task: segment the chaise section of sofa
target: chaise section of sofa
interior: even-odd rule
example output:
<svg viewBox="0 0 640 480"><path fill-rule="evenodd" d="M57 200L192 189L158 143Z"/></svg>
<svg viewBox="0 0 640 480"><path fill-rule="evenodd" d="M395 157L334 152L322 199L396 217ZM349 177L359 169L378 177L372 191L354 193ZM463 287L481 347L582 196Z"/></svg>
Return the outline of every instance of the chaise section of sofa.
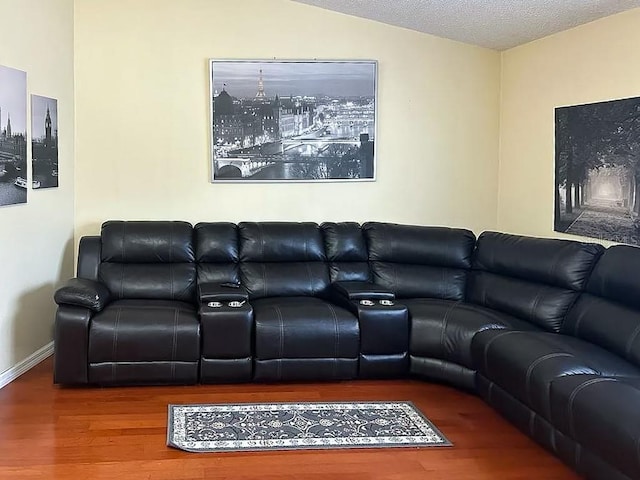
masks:
<svg viewBox="0 0 640 480"><path fill-rule="evenodd" d="M483 397L520 428L551 450L589 478L638 478L640 471L637 447L640 442L640 418L632 407L638 398L640 383L640 301L640 286L635 273L640 267L640 249L615 245L606 250L584 280L585 286L569 309L558 333L484 332L474 339L472 348L478 367L478 386Z"/></svg>

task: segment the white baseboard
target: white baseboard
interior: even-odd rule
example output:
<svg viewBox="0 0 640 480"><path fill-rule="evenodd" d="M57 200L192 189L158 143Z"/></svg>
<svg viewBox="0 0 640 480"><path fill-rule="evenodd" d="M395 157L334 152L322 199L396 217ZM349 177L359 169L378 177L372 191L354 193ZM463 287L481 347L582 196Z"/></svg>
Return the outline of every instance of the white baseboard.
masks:
<svg viewBox="0 0 640 480"><path fill-rule="evenodd" d="M38 350L31 355L7 370L0 374L0 388L2 388L35 366L40 363L53 354L54 348L54 343L53 341Z"/></svg>

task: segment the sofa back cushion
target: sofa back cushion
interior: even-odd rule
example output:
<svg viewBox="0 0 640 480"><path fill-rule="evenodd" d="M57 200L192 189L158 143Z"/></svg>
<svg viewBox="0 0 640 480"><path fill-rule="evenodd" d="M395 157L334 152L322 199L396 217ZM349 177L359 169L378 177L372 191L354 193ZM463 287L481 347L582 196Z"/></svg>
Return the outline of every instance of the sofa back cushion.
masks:
<svg viewBox="0 0 640 480"><path fill-rule="evenodd" d="M282 296L317 296L325 291L329 283L329 271L320 227L314 223L275 222L243 222L238 225L240 262L240 272L242 283L247 289L251 298Z"/></svg>
<svg viewBox="0 0 640 480"><path fill-rule="evenodd" d="M196 275L192 226L186 222L152 221L110 221L103 224L101 230L101 260L98 270L98 277L109 289L115 299L157 299L193 301L195 297Z"/></svg>
<svg viewBox="0 0 640 480"><path fill-rule="evenodd" d="M620 245L608 248L597 263L588 282L586 290L571 309L562 329L563 333L575 336L587 341L601 346L640 366L640 282L639 278L640 266L640 248Z"/></svg>
<svg viewBox="0 0 640 480"><path fill-rule="evenodd" d="M358 223L352 222L335 223L331 222L326 222L321 225L325 250L329 265L330 280L334 282L341 281L361 281L368 282L371 278L368 262L368 253L363 232Z"/></svg>
<svg viewBox="0 0 640 480"><path fill-rule="evenodd" d="M197 263L197 275L199 283L209 282L214 283L240 283L238 230L236 224L224 222L200 222L194 228L195 259Z"/></svg>
<svg viewBox="0 0 640 480"><path fill-rule="evenodd" d="M473 272L470 278L468 293L468 301L521 318L549 331L558 332L570 307L584 288L595 263L604 250L602 246L565 240L536 238L492 232L484 232L479 237L473 261Z"/></svg>
<svg viewBox="0 0 640 480"><path fill-rule="evenodd" d="M475 242L475 235L469 230L440 227L413 226L374 222L364 223L363 228L368 247L370 265L374 282L394 292L398 298L415 298L424 297L454 300L461 300L464 296L467 275L471 266L471 260Z"/></svg>

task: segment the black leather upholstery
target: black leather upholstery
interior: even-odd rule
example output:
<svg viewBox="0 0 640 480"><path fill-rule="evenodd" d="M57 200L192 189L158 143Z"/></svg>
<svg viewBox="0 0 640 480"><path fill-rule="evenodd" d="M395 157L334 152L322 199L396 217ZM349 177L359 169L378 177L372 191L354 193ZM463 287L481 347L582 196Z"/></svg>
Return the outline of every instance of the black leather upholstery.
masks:
<svg viewBox="0 0 640 480"><path fill-rule="evenodd" d="M506 314L475 305L465 303L434 299L408 299L403 301L409 308L412 319L412 330L410 348L413 357L428 357L452 362L470 369L474 369L474 362L471 356L471 341L477 333L489 329L539 330L535 325Z"/></svg>
<svg viewBox="0 0 640 480"><path fill-rule="evenodd" d="M530 316L526 319L553 331L561 330L565 335L516 331L483 331L472 339L472 360L478 371L476 382L481 395L518 426L588 478L601 480L613 478L623 479L638 478L638 456L628 456L639 443L640 429L627 409L637 401L640 351L637 337L640 330L640 314L637 302L640 287L633 274L640 265L640 250L621 246L611 247L601 255L601 248L571 242L575 264L572 268L565 260L563 268L554 268L553 273L566 272L556 279L544 278L547 286L536 294L536 304L526 300L525 288L516 293L515 288L524 283L523 275L543 279L541 271L511 272L512 276L519 275L519 282L495 289L493 297L484 302L492 307L510 311L514 310L509 304L517 300L523 306L530 305ZM556 289L561 287L566 292L575 291L575 301L566 299L563 305ZM541 435L536 425L550 425L549 433ZM540 269L551 272L548 261L540 260ZM591 252L596 258L593 268L588 267ZM569 258L567 246L562 246L563 258ZM549 307L544 313L539 307L546 302ZM549 258L554 255L548 251L543 257ZM505 271L504 265L493 269Z"/></svg>
<svg viewBox="0 0 640 480"><path fill-rule="evenodd" d="M329 264L331 282L353 281L370 282L371 278L368 262L368 253L365 238L359 224L352 222L336 223L326 222L321 225L326 253Z"/></svg>
<svg viewBox="0 0 640 480"><path fill-rule="evenodd" d="M408 348L408 341L410 328L408 310L406 306L395 302L388 303L377 301L372 305L363 305L358 301L353 302L359 322L360 336L360 352L359 371L360 377L365 378L404 377L408 372L409 359Z"/></svg>
<svg viewBox="0 0 640 480"><path fill-rule="evenodd" d="M546 284L565 289L582 290L593 268L595 262L604 250L602 246L591 243L582 243L566 240L537 238L493 232L485 232L480 235L473 262L474 269L519 279L540 284Z"/></svg>
<svg viewBox="0 0 640 480"><path fill-rule="evenodd" d="M71 305L88 308L96 312L100 311L110 302L110 294L108 289L102 284L96 281L80 278L73 278L55 292L54 297L55 302L60 305Z"/></svg>
<svg viewBox="0 0 640 480"><path fill-rule="evenodd" d="M395 296L393 293L385 288L369 282L355 281L339 281L331 284L331 289L338 295L343 297L348 300L394 300Z"/></svg>
<svg viewBox="0 0 640 480"><path fill-rule="evenodd" d="M640 456L638 450L640 442L640 378L620 379L595 375L573 375L558 379L551 384L550 395L552 407L551 414L553 424L563 433L588 449L598 453L605 461L616 466L630 478L640 478Z"/></svg>
<svg viewBox="0 0 640 480"><path fill-rule="evenodd" d="M54 332L54 382L60 384L79 385L88 383L88 334L92 311L86 308L62 304L58 307L56 312Z"/></svg>
<svg viewBox="0 0 640 480"><path fill-rule="evenodd" d="M422 227L369 222L362 227L366 237L369 251L369 256L374 282L394 292L397 298L439 298L453 300L463 300L467 274L471 261L471 257L475 242L474 234L467 230L436 227Z"/></svg>
<svg viewBox="0 0 640 480"><path fill-rule="evenodd" d="M100 268L100 281L105 284L115 299L166 299L190 302L195 298L196 278L196 270L194 264L181 263L177 264L168 263L158 264L127 264L101 263Z"/></svg>
<svg viewBox="0 0 640 480"><path fill-rule="evenodd" d="M238 225L240 238L240 256L242 262L325 262L326 258L322 235L317 224L309 222L303 223L275 222L243 222Z"/></svg>
<svg viewBox="0 0 640 480"><path fill-rule="evenodd" d="M106 222L102 228L101 262L99 266L99 280L107 286L114 299L163 299L193 302L195 297L196 273L191 226L184 222Z"/></svg>
<svg viewBox="0 0 640 480"><path fill-rule="evenodd" d="M101 253L101 261L117 263L190 263L194 262L193 231L191 226L188 222L133 221L109 221L102 224L101 237L102 244Z"/></svg>
<svg viewBox="0 0 640 480"><path fill-rule="evenodd" d="M635 310L640 310L640 283L636 280L640 266L640 248L618 245L608 248L594 270L588 282L587 292L593 295L601 297Z"/></svg>
<svg viewBox="0 0 640 480"><path fill-rule="evenodd" d="M474 272L470 279L467 301L509 314L535 324L550 331L558 332L570 306L575 302L603 248L594 244L585 244L563 240L531 238L492 232L486 232L479 236L473 264Z"/></svg>
<svg viewBox="0 0 640 480"><path fill-rule="evenodd" d="M333 358L300 358L294 359L285 358L267 360L255 359L255 365L254 380L259 382L316 380L314 381L330 381L356 378L358 369L357 359Z"/></svg>
<svg viewBox="0 0 640 480"><path fill-rule="evenodd" d="M256 337L255 353L257 359L300 358L357 358L359 349L358 323L355 317L345 310L313 297L291 297L277 298L254 300Z"/></svg>
<svg viewBox="0 0 640 480"><path fill-rule="evenodd" d="M210 306L207 301L200 306L201 338L201 353L200 382L205 383L223 383L247 381L252 380L253 366L254 319L252 306L245 301L238 307L229 307L227 302L218 307Z"/></svg>
<svg viewBox="0 0 640 480"><path fill-rule="evenodd" d="M116 384L136 381L147 382L145 378L137 378L126 371L135 363L148 366L144 371L154 377L154 362L158 362L158 371L167 371L167 376L162 382L171 383L192 383L193 379L197 379L198 363L200 356L200 326L195 310L191 304L159 300L122 300L111 303L110 307L92 317L88 346L89 382ZM140 338L145 338L144 345L140 344ZM118 368L124 363L125 368Z"/></svg>
<svg viewBox="0 0 640 480"><path fill-rule="evenodd" d="M239 253L238 232L235 223L198 223L194 228L195 253L197 265L197 275L199 283L240 283L239 262Z"/></svg>
<svg viewBox="0 0 640 480"><path fill-rule="evenodd" d="M240 302L248 300L248 293L245 288L238 284L222 284L206 282L207 283L198 283L198 297L201 302L209 302L216 301L220 302L227 301L240 301Z"/></svg>
<svg viewBox="0 0 640 480"><path fill-rule="evenodd" d="M434 381L450 384L462 389L472 392L476 390L476 384L475 379L476 375L476 371L456 363L435 358L410 355L410 368L411 374Z"/></svg>
<svg viewBox="0 0 640 480"><path fill-rule="evenodd" d="M85 279L97 281L98 279L98 272L101 259L101 236L85 236L80 238L78 254L77 277Z"/></svg>
<svg viewBox="0 0 640 480"><path fill-rule="evenodd" d="M505 390L478 374L476 381L480 395L485 400L522 431L559 457L583 476L590 480L630 480L637 477L629 477L622 473L599 455L596 450L590 450L559 430L551 423L512 396ZM554 381L552 385L556 382L560 382L583 379L590 376L577 375L563 377ZM592 443L599 442L596 437Z"/></svg>
<svg viewBox="0 0 640 480"><path fill-rule="evenodd" d="M640 369L621 358L595 345L583 341L577 338L549 333L542 333L511 331L485 331L476 335L472 342L472 353L475 366L478 372L495 383L548 420L550 420L550 405L549 390L551 382L557 378L569 375L589 374L631 376L640 376Z"/></svg>
<svg viewBox="0 0 640 480"><path fill-rule="evenodd" d="M314 296L324 294L329 284L329 275L321 232L317 225L312 223L253 223L245 222L239 224L241 282L248 290L251 299L279 296Z"/></svg>
<svg viewBox="0 0 640 480"><path fill-rule="evenodd" d="M339 379L352 377L341 377L343 369L338 366L342 363L356 366L359 352L359 332L358 321L350 312L315 297L273 297L253 301L255 324L255 375L257 379L276 380L282 378L303 378L296 371L298 365L310 365L307 359L324 359L335 363L336 369L329 372L317 372L312 377ZM272 371L271 367L265 368L270 363L278 363L276 377L270 378L266 371ZM289 362L280 362L287 358Z"/></svg>
<svg viewBox="0 0 640 480"><path fill-rule="evenodd" d="M639 366L640 366L640 284L637 277L640 270L640 249L624 246L615 246L608 249L597 264L587 286L587 293L582 295L570 312L563 327L563 332L600 346Z"/></svg>

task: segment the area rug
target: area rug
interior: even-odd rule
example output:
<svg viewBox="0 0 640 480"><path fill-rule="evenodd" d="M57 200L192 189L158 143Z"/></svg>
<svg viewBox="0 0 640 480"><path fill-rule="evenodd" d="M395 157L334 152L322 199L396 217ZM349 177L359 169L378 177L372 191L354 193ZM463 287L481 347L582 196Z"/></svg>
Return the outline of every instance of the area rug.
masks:
<svg viewBox="0 0 640 480"><path fill-rule="evenodd" d="M452 445L426 417L410 402L342 402L338 403L265 403L241 404L169 405L167 445L191 452L211 452L275 450L342 448L423 447Z"/></svg>

